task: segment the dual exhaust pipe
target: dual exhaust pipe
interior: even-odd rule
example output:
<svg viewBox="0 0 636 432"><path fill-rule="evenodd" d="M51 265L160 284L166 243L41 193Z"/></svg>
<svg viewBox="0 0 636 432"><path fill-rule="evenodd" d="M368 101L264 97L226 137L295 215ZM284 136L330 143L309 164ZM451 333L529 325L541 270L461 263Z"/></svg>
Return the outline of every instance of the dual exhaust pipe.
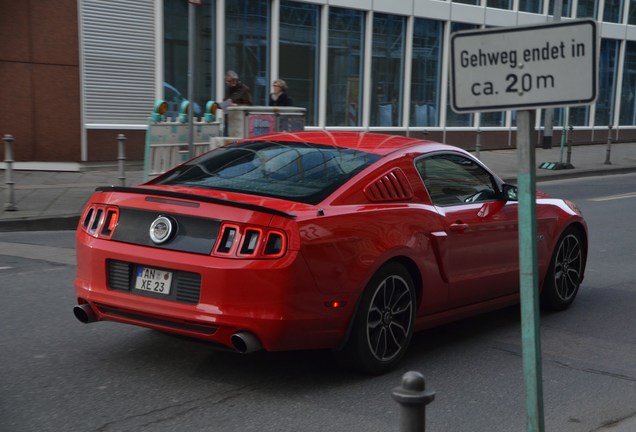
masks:
<svg viewBox="0 0 636 432"><path fill-rule="evenodd" d="M231 336L230 340L233 347L236 351L242 354L246 354L261 350L263 346L257 336L250 332L244 331L238 331ZM85 324L91 323L97 321L97 318L91 307L87 304L79 304L73 307L74 316L81 322Z"/></svg>
<svg viewBox="0 0 636 432"><path fill-rule="evenodd" d="M87 304L81 304L74 306L73 311L75 317L81 322L85 324L90 323L97 321L97 318L94 313L91 307Z"/></svg>

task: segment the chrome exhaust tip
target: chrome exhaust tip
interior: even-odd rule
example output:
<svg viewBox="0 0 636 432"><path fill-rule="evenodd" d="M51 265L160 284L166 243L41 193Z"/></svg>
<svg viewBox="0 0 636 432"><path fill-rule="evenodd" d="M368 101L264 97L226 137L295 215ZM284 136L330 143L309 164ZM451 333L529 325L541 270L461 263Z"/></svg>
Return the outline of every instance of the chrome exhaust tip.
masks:
<svg viewBox="0 0 636 432"><path fill-rule="evenodd" d="M235 350L240 353L245 354L251 353L262 349L262 345L259 339L253 334L249 332L245 331L239 331L231 336L231 342Z"/></svg>
<svg viewBox="0 0 636 432"><path fill-rule="evenodd" d="M85 324L90 323L97 321L97 318L94 313L91 307L87 304L82 304L76 305L73 309L74 316L81 322Z"/></svg>

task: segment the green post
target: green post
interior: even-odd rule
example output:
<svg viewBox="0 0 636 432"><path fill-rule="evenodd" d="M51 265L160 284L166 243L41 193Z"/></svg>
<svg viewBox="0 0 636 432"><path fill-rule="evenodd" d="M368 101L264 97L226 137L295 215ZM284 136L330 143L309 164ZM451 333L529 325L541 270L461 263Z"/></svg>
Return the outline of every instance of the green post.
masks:
<svg viewBox="0 0 636 432"><path fill-rule="evenodd" d="M530 135L531 131L530 118L530 111L524 110L517 113L518 188L519 251L522 330L522 342L524 377L526 392L527 432L544 432L543 394L542 381L539 303L538 292L537 257L536 196L535 161L535 150L531 145Z"/></svg>

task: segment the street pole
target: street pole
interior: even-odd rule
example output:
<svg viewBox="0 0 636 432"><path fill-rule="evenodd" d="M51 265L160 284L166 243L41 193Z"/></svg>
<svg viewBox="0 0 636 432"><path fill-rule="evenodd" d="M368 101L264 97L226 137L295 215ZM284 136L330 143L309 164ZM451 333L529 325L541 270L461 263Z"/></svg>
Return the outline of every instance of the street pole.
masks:
<svg viewBox="0 0 636 432"><path fill-rule="evenodd" d="M195 4L189 0L188 5L188 69L187 73L188 85L188 99L189 103L188 108L188 121L189 125L188 130L188 158L191 159L194 155L194 91L195 87L194 70L195 61L196 13Z"/></svg>
<svg viewBox="0 0 636 432"><path fill-rule="evenodd" d="M551 107L544 110L544 125L543 148L546 149L550 149L552 146L553 131L554 117L554 108ZM561 20L563 4L563 0L555 0L554 7L554 14L553 21L558 22Z"/></svg>
<svg viewBox="0 0 636 432"><path fill-rule="evenodd" d="M536 189L535 166L535 149L531 147L531 127L530 122L531 114L529 110L524 110L517 113L518 191L519 250L522 329L523 364L526 394L527 432L544 432L544 421L539 313L537 261Z"/></svg>

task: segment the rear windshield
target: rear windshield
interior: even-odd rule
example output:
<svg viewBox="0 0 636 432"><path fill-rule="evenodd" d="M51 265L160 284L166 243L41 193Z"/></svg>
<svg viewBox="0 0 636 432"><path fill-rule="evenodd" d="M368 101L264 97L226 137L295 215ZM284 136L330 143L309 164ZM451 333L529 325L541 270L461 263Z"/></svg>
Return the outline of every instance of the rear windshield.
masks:
<svg viewBox="0 0 636 432"><path fill-rule="evenodd" d="M378 155L346 148L295 142L253 141L247 143L235 144L215 149L156 179L152 184L179 185L224 190L278 198L311 204L317 204L356 174L382 157Z"/></svg>

